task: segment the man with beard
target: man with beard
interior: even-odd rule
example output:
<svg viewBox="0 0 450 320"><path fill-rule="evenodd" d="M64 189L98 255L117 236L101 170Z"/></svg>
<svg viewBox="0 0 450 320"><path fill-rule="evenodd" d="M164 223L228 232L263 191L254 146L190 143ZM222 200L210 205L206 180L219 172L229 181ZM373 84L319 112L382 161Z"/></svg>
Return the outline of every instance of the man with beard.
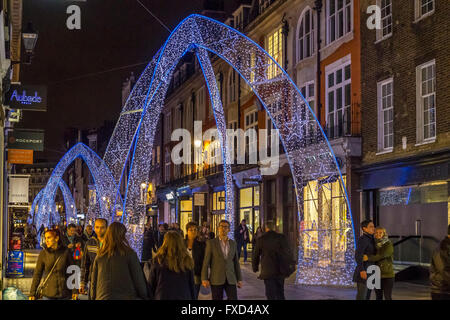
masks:
<svg viewBox="0 0 450 320"><path fill-rule="evenodd" d="M91 269L94 261L97 255L98 250L102 247L104 240L108 223L106 219L98 218L95 222L94 226L95 236L91 237L86 243L84 252L86 252L82 258L81 267L81 273L80 294L87 294L86 286L90 279Z"/></svg>

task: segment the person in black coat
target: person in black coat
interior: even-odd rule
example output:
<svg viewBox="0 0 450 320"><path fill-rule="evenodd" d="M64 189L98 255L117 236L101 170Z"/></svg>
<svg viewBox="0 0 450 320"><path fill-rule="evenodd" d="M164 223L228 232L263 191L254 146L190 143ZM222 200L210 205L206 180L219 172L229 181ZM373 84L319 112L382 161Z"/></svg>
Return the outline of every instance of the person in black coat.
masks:
<svg viewBox="0 0 450 320"><path fill-rule="evenodd" d="M142 253L142 261L146 261L152 259L153 253L155 249L156 244L155 241L155 230L150 226L146 226L145 228L144 235Z"/></svg>
<svg viewBox="0 0 450 320"><path fill-rule="evenodd" d="M249 230L246 224L246 221L247 220L243 219L238 227L236 231L235 237L237 245L238 257L239 259L240 257L242 248L243 248L244 254L244 264L247 260L247 245L250 241Z"/></svg>
<svg viewBox="0 0 450 320"><path fill-rule="evenodd" d="M432 300L450 300L450 224L448 227L448 235L440 243L438 248L434 251L431 262L430 269L431 290L431 294Z"/></svg>
<svg viewBox="0 0 450 320"><path fill-rule="evenodd" d="M289 276L283 272L286 266L295 264L286 236L275 232L275 224L271 221L266 222L266 232L257 239L256 242L252 257L252 267L254 272L258 272L259 264L261 261L261 271L258 278L264 280L267 300L285 300L284 291L284 284L285 278Z"/></svg>
<svg viewBox="0 0 450 320"><path fill-rule="evenodd" d="M367 287L367 269L369 266L374 264L374 262L367 261L363 261L364 255L370 256L376 254L376 249L374 237L375 230L375 226L371 220L366 220L361 223L363 234L358 240L355 253L356 266L353 277L353 282L357 282L357 293L356 300L369 300L371 291Z"/></svg>
<svg viewBox="0 0 450 320"><path fill-rule="evenodd" d="M189 255L185 245L181 236L177 231L170 231L165 234L163 244L154 257L150 272L149 287L150 298L156 300L195 300L194 277L194 261Z"/></svg>
<svg viewBox="0 0 450 320"><path fill-rule="evenodd" d="M201 281L201 274L205 252L206 242L199 240L199 232L197 223L193 221L187 223L186 228L186 237L185 242L189 255L193 258L194 262L194 278L195 296L197 300L200 289Z"/></svg>

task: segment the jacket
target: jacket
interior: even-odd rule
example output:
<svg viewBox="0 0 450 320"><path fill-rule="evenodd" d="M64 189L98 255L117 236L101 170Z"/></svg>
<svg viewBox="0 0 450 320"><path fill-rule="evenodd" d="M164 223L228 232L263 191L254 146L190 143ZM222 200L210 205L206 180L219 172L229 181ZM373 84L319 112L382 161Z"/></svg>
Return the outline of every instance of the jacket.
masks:
<svg viewBox="0 0 450 320"><path fill-rule="evenodd" d="M142 249L142 261L146 261L152 258L152 252L156 250L155 243L155 236L154 238L155 233L153 229L146 229L144 232L143 246Z"/></svg>
<svg viewBox="0 0 450 320"><path fill-rule="evenodd" d="M247 226L243 227L240 223L236 231L235 238L237 243L249 243L250 241L249 230ZM245 234L245 238L244 240L244 236ZM240 232L243 231L242 233Z"/></svg>
<svg viewBox="0 0 450 320"><path fill-rule="evenodd" d="M77 293L77 287L70 290L67 286L67 278L72 275L67 273L67 268L70 266L75 264L71 253L69 249L61 245L58 249L45 248L40 252L33 275L33 278L30 290L30 296L36 296L36 292L41 280L44 281L51 270L57 259L61 256L52 273L48 279L46 284L42 292L43 296L51 298L69 298L73 293Z"/></svg>
<svg viewBox="0 0 450 320"><path fill-rule="evenodd" d="M63 232L65 233L61 236L61 240L64 245L64 246L68 247L69 243L70 244L82 243L81 244L82 249L84 246L84 242L82 238L82 237L77 234L74 235L74 239L72 243L67 236L67 232ZM72 253L72 255L76 247L72 247L70 250Z"/></svg>
<svg viewBox="0 0 450 320"><path fill-rule="evenodd" d="M355 252L356 267L354 273L353 278L353 282L364 283L367 281L360 277L360 272L366 271L369 266L374 264L374 262L368 261L363 262L363 256L366 255L368 256L376 254L375 242L373 236L365 233L358 239L357 246Z"/></svg>
<svg viewBox="0 0 450 320"><path fill-rule="evenodd" d="M431 291L434 293L441 293L450 294L450 238L446 237L446 238L442 240L438 248L434 252L432 258L430 267L430 271Z"/></svg>
<svg viewBox="0 0 450 320"><path fill-rule="evenodd" d="M106 255L100 257L97 256L92 267L91 280L91 286L89 292L89 298L92 300L126 300L147 299L147 286L141 266L136 253L132 249L128 249L125 255L116 254L110 257Z"/></svg>
<svg viewBox="0 0 450 320"><path fill-rule="evenodd" d="M90 275L92 270L92 266L95 259L98 251L100 248L100 244L97 238L95 237L91 237L86 243L84 249L84 253L81 262L81 281L80 279L81 284L82 284L86 285L90 279Z"/></svg>
<svg viewBox="0 0 450 320"><path fill-rule="evenodd" d="M259 264L261 263L261 272L259 278L264 280L271 279L281 279L285 278L281 271L281 263L295 263L290 250L286 236L273 231L269 231L256 240L256 244L252 254L252 267L254 272L257 272L259 268Z"/></svg>
<svg viewBox="0 0 450 320"><path fill-rule="evenodd" d="M149 294L152 299L157 300L196 300L195 295L193 274L192 270L177 273L168 269L167 266L159 264L155 260L151 267L149 283Z"/></svg>
<svg viewBox="0 0 450 320"><path fill-rule="evenodd" d="M195 239L193 244L192 251L192 255L194 262L194 275L200 277L201 277L202 268L204 259L206 246L206 242L200 241L196 239ZM185 240L186 248L187 246L187 240Z"/></svg>
<svg viewBox="0 0 450 320"><path fill-rule="evenodd" d="M376 248L376 254L368 256L368 261L375 262L378 267L380 267L381 275L381 279L390 278L394 278L395 276L393 265L394 246L391 241L387 241L381 248Z"/></svg>
<svg viewBox="0 0 450 320"><path fill-rule="evenodd" d="M87 234L86 230L85 230L82 235L81 237L84 243L85 243L90 239L93 237L96 237L96 235L94 231L92 233L90 236Z"/></svg>
<svg viewBox="0 0 450 320"><path fill-rule="evenodd" d="M229 251L227 257L224 257L221 247L219 237L207 241L206 244L205 255L202 268L201 279L204 280L210 280L211 285L223 285L227 280L228 284L235 285L238 281L242 281L242 276L236 248L236 242L230 239L229 240ZM208 275L208 268L211 268L209 278Z"/></svg>

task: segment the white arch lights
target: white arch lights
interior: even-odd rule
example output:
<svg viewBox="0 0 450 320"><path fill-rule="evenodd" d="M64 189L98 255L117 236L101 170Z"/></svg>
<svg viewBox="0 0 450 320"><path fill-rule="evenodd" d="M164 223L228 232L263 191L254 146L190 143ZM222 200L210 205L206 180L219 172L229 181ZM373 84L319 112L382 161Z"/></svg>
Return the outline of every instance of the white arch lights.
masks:
<svg viewBox="0 0 450 320"><path fill-rule="evenodd" d="M213 53L224 60L233 67L252 89L264 107L279 133L292 174L298 207L298 217L300 224L299 236L300 240L297 279L297 283L323 285L351 285L354 266L354 233L351 212L344 183L332 149L314 113L296 86L283 69L262 48L249 38L228 26L209 18L197 15L191 15L181 22L172 33L162 48L142 74L123 109L104 157L105 162L101 162L84 149L83 156L98 164L90 168L93 175L96 170L97 193L116 199L120 196L118 191L127 160L131 161L124 206L123 221L127 226L131 244L137 252L141 254L145 215L145 207L140 201L140 184L148 179L155 132L173 70L186 51L197 48L197 55L207 82L219 135L221 131L223 111L217 95L214 76L206 51ZM333 187L340 189L345 196L345 201L338 203L331 202L323 215L315 222L303 211L303 193L308 181L317 181L318 192L329 186L328 182L334 182ZM228 211L232 206L232 184L226 183L226 208L229 219L233 221L234 210ZM50 180L43 200L54 197L55 181ZM64 164L56 171L59 178L75 154L73 154L64 160ZM337 220L328 217L335 206L341 207L341 215ZM227 143L221 137L223 161L228 163ZM100 215L111 214L100 201ZM111 190L103 185L109 180L115 189ZM225 183L230 174L224 165ZM312 237L314 243L305 250L306 244ZM116 205L122 204L120 199Z"/></svg>
<svg viewBox="0 0 450 320"><path fill-rule="evenodd" d="M53 171L51 176L45 188L41 199L39 203L38 214L39 221L48 221L48 212L46 209L54 207L54 200L57 188L67 167L77 158L80 157L85 161L93 177L94 183L96 188L97 198L100 210L98 216L111 221L114 211L115 213L114 203L117 187L109 169L105 162L101 159L88 147L82 143L77 143L74 147L69 150L59 162ZM119 207L121 207L121 203L118 203Z"/></svg>

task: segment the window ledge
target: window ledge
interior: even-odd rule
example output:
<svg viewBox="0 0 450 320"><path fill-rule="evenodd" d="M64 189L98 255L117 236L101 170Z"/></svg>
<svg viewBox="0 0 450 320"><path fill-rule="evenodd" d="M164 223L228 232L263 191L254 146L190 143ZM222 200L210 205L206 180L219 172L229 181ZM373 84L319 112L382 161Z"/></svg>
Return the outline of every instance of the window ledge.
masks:
<svg viewBox="0 0 450 320"><path fill-rule="evenodd" d="M417 24L418 23L422 20L434 14L435 10L433 9L432 11L425 14L417 18L415 18L417 19L413 21L413 24Z"/></svg>
<svg viewBox="0 0 450 320"><path fill-rule="evenodd" d="M428 140L418 143L416 143L415 146L420 146L433 143L436 141L436 138Z"/></svg>
<svg viewBox="0 0 450 320"><path fill-rule="evenodd" d="M389 148L391 149L388 149L381 151L375 154L377 155L381 155L389 153L392 153L393 152L393 148Z"/></svg>
<svg viewBox="0 0 450 320"><path fill-rule="evenodd" d="M391 38L392 36L392 31L391 33L387 35L382 38L379 39L374 42L375 45L382 42L387 39Z"/></svg>

